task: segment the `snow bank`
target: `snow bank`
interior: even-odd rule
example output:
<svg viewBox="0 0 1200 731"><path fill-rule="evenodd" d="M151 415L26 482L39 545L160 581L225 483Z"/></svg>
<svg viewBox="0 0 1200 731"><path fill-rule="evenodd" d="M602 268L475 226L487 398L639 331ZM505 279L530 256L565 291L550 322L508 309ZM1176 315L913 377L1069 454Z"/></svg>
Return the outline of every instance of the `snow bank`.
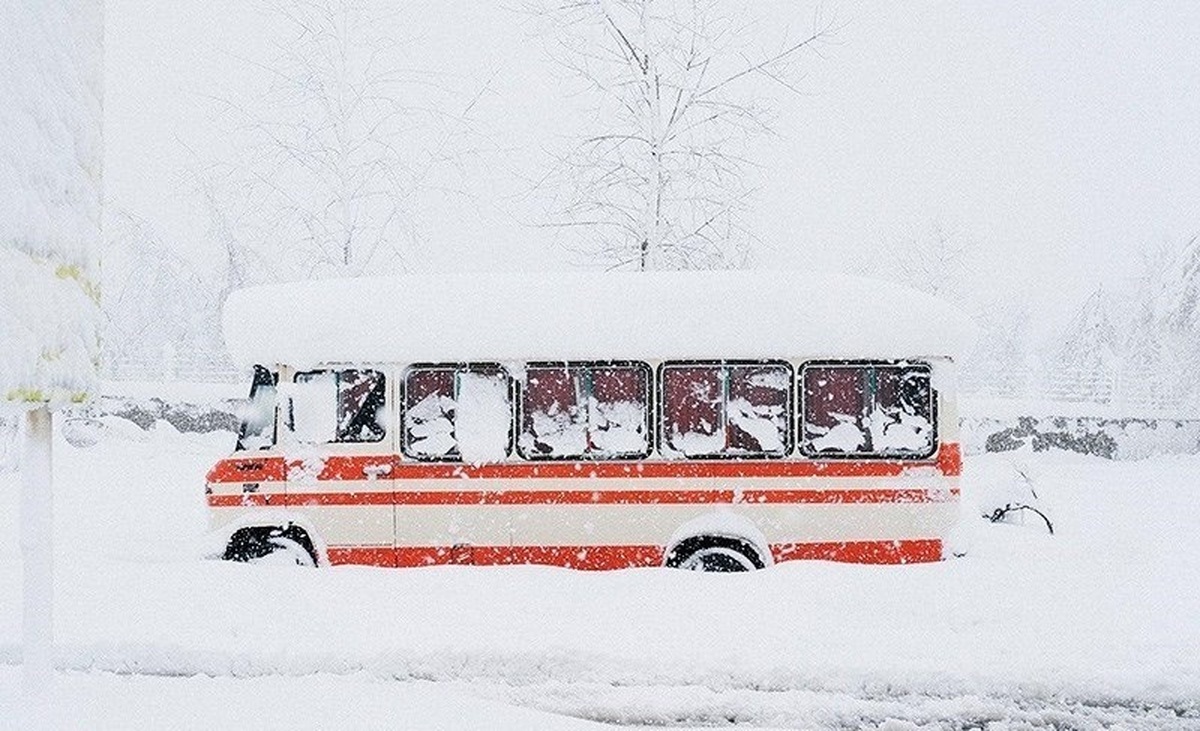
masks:
<svg viewBox="0 0 1200 731"><path fill-rule="evenodd" d="M84 451L59 443L55 493L59 564L56 613L59 666L68 689L90 684L99 698L121 698L109 674L135 674L125 681L145 689L160 687L144 674L176 677L196 698L175 708L156 707L165 728L186 725L194 714L223 729L223 705L238 686L252 705L255 688L271 686L303 707L311 688L355 686L323 700L353 715L359 686L381 685L403 694L432 682L431 694L450 691L594 719L651 725L773 725L781 727L870 728L892 717L922 726L968 728L1008 720L1013 728L1187 728L1200 722L1200 632L1194 618L1200 615L1200 507L1192 489L1200 458L1163 458L1128 464L1059 453L1026 454L1041 504L1056 521L1054 537L1038 526L990 525L977 517L992 485L1012 474L1008 456L989 455L966 460L962 500L967 558L898 568L795 561L752 574L717 576L656 569L593 573L532 566L395 570L347 567L316 571L198 561L206 526L202 483L204 471L228 449L228 435L182 435L161 424L138 443L110 439ZM18 656L20 585L15 509L17 478L0 474L0 665L12 665ZM8 688L0 678L0 719Z"/></svg>
<svg viewBox="0 0 1200 731"><path fill-rule="evenodd" d="M459 274L332 280L264 286L232 293L224 310L225 340L235 361L242 365L282 363L305 367L330 362L368 363L375 362L633 358L642 359L818 356L900 358L959 354L973 335L973 325L950 305L925 294L889 283L851 277L775 271L708 271L704 272Z"/></svg>
<svg viewBox="0 0 1200 731"><path fill-rule="evenodd" d="M216 729L252 729L286 731L389 728L422 731L603 731L606 726L484 699L458 689L426 683L402 686L375 678L368 679L330 675L244 679L197 676L180 678L98 674L71 674L58 679L51 728L99 731L124 731L130 729L170 729L174 731L212 731ZM17 672L0 667L0 728L7 728L3 719L15 717L16 711L5 704L5 692L17 685Z"/></svg>

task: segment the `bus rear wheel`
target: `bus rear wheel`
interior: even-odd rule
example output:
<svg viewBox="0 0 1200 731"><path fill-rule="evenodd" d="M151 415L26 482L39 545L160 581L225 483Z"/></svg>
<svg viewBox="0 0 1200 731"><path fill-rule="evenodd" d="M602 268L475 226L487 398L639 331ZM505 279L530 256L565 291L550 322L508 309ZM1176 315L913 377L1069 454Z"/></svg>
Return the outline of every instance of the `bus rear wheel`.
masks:
<svg viewBox="0 0 1200 731"><path fill-rule="evenodd" d="M765 564L757 551L747 542L740 539L723 536L698 536L680 542L668 552L665 564L669 567L695 571L728 573L749 571L763 568Z"/></svg>
<svg viewBox="0 0 1200 731"><path fill-rule="evenodd" d="M271 527L265 528L246 528L238 530L231 536L223 556L224 560L247 563L267 563L308 567L315 567L317 563L309 536L303 531L293 525L286 528Z"/></svg>

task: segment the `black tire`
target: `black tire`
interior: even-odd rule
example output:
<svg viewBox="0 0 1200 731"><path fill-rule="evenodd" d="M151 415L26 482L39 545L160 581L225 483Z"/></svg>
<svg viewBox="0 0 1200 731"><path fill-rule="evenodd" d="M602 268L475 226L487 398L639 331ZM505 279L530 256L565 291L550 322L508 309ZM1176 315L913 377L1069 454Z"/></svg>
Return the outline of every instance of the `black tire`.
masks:
<svg viewBox="0 0 1200 731"><path fill-rule="evenodd" d="M667 567L706 572L741 572L765 568L765 563L757 550L749 543L741 539L723 536L697 536L680 542L668 552L665 562Z"/></svg>
<svg viewBox="0 0 1200 731"><path fill-rule="evenodd" d="M249 563L271 560L277 560L281 563L293 563L299 566L313 567L317 565L317 559L311 540L305 531L289 524L286 528L275 527L239 529L231 536L222 559L229 561Z"/></svg>

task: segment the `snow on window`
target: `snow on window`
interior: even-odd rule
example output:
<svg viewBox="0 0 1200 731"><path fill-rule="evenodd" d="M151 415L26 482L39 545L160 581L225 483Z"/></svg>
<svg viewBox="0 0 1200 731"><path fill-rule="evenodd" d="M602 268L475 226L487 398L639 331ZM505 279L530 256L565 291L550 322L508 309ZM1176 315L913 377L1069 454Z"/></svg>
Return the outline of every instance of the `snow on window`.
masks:
<svg viewBox="0 0 1200 731"><path fill-rule="evenodd" d="M290 417L290 434L295 441L304 444L326 443L336 441L337 411L337 381L334 372L316 372L297 375L294 382L289 389Z"/></svg>
<svg viewBox="0 0 1200 731"><path fill-rule="evenodd" d="M507 457L511 430L511 408L509 383L506 375L468 372L458 374L458 390L456 431L459 451L463 460L474 464L503 461Z"/></svg>
<svg viewBox="0 0 1200 731"><path fill-rule="evenodd" d="M803 430L802 449L810 455L840 455L924 457L932 453L935 441L930 367L924 364L843 364L831 363L805 366L802 377L803 399Z"/></svg>
<svg viewBox="0 0 1200 731"><path fill-rule="evenodd" d="M275 415L277 396L277 383L278 375L261 366L255 366L254 376L248 401L243 410L237 446L237 450L258 450L270 448L275 442Z"/></svg>
<svg viewBox="0 0 1200 731"><path fill-rule="evenodd" d="M706 456L780 456L788 452L790 432L791 368L785 363L763 363L745 364L714 363L710 364L667 364L663 370L663 450L665 456L701 457Z"/></svg>
<svg viewBox="0 0 1200 731"><path fill-rule="evenodd" d="M386 434L385 420L386 384L385 377L381 372L370 370L342 370L298 373L291 390L291 431L294 438L301 443L356 442L380 442Z"/></svg>
<svg viewBox="0 0 1200 731"><path fill-rule="evenodd" d="M522 401L522 428L518 444L521 454L528 458L612 458L646 456L650 449L649 429L650 367L641 363L570 363L562 365L530 365L526 367Z"/></svg>
<svg viewBox="0 0 1200 731"><path fill-rule="evenodd" d="M511 428L511 406L508 375L500 367L488 364L473 364L462 366L423 366L410 368L405 376L404 453L418 459L436 459L479 463L503 461L508 452Z"/></svg>
<svg viewBox="0 0 1200 731"><path fill-rule="evenodd" d="M455 375L453 370L410 369L405 378L405 399L404 422L405 431L404 450L408 456L419 458L457 457L457 446L454 434L455 390Z"/></svg>

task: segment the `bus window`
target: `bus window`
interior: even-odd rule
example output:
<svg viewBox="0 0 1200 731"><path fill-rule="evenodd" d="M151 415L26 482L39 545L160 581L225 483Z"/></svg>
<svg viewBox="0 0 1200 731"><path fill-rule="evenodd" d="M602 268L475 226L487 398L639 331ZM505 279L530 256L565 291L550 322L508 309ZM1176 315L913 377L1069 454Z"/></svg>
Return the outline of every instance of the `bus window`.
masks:
<svg viewBox="0 0 1200 731"><path fill-rule="evenodd" d="M315 371L296 374L291 401L291 425L293 434L298 441L306 443L351 443L380 441L386 436L386 428L383 422L386 396L385 375L377 370L352 370Z"/></svg>
<svg viewBox="0 0 1200 731"><path fill-rule="evenodd" d="M649 455L650 367L643 363L569 363L560 365L527 365L521 405L522 425L518 446L522 456L530 459L547 458L589 458L594 459L643 457Z"/></svg>
<svg viewBox="0 0 1200 731"><path fill-rule="evenodd" d="M248 402L243 409L236 449L240 451L266 450L275 444L275 418L278 374L270 371L262 366L256 365Z"/></svg>
<svg viewBox="0 0 1200 731"><path fill-rule="evenodd" d="M667 363L662 370L663 398L662 451L666 457L776 457L785 455L790 449L790 428L791 368L785 363L735 364L731 363L689 364Z"/></svg>
<svg viewBox="0 0 1200 731"><path fill-rule="evenodd" d="M929 366L924 364L879 364L821 363L805 365L802 370L803 427L802 451L811 456L868 456L922 458L930 456L935 448L933 405Z"/></svg>
<svg viewBox="0 0 1200 731"><path fill-rule="evenodd" d="M416 459L458 461L477 463L501 461L508 455L511 439L511 405L509 379L505 371L495 364L470 364L462 366L413 366L406 372L404 384L404 438L402 447L405 455Z"/></svg>

